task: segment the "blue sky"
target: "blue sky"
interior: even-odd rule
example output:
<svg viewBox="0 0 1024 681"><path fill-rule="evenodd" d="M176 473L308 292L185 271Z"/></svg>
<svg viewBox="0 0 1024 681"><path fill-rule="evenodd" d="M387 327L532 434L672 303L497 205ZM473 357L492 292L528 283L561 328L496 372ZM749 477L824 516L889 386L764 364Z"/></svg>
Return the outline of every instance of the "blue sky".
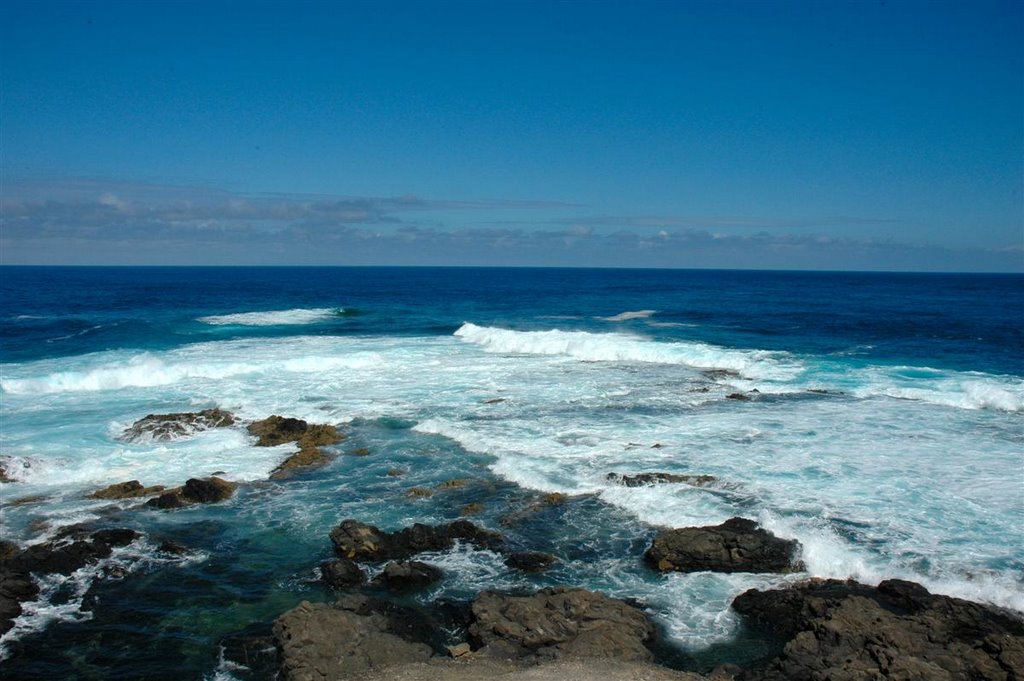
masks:
<svg viewBox="0 0 1024 681"><path fill-rule="evenodd" d="M1024 271L1024 4L1017 2L474 2L470 3L18 2L0 2L0 220L0 262L7 264L342 264L511 265Z"/></svg>

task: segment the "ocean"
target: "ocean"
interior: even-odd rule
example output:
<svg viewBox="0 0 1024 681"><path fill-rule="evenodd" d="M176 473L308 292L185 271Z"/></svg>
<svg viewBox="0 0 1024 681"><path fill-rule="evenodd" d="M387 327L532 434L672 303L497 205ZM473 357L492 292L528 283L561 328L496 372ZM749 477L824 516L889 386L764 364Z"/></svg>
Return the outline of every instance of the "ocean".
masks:
<svg viewBox="0 0 1024 681"><path fill-rule="evenodd" d="M303 600L330 600L316 567L331 556L330 530L347 517L390 529L469 517L523 549L552 553L560 562L546 573L526 574L508 569L500 555L466 545L420 558L443 568L443 582L409 598L420 605L471 598L484 589L529 590L552 584L578 585L642 603L664 634L664 661L699 671L758 652L728 604L739 593L811 577L853 578L871 584L893 576L917 581L933 591L1024 611L1024 277L1015 275L636 270L423 268L5 268L0 271L0 461L15 481L0 485L3 538L27 545L47 542L72 525L134 528L144 537L71 575L40 578L41 592L0 641L5 679L270 679L267 670L230 655L242 639L268 635L272 619ZM751 518L780 537L799 539L806 571L792 575L651 572L640 558L658 528L717 524L733 516ZM243 426L208 430L168 442L125 442L118 436L143 415L225 408L243 422L276 414L337 425L348 437L327 466L275 482L267 477L295 446L256 447ZM229 502L166 511L86 498L94 490L126 480L170 486L213 474L243 484ZM607 475L648 472L714 476L710 484L623 485ZM189 548L182 556L157 550L166 539Z"/></svg>

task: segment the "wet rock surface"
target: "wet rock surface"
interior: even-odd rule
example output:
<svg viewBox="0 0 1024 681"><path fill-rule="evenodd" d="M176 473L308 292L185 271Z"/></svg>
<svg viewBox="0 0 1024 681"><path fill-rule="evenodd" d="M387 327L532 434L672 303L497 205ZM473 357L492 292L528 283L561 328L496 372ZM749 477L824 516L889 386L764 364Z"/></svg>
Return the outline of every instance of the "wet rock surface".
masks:
<svg viewBox="0 0 1024 681"><path fill-rule="evenodd" d="M601 594L580 589L556 587L543 589L530 596L514 596L490 592L483 593L472 604L472 623L469 628L470 641L477 647L486 648L495 645L518 656L534 656L541 660L563 657L605 657L631 661L649 661L654 657L645 644L655 636L655 629L644 613L636 607Z"/></svg>
<svg viewBox="0 0 1024 681"><path fill-rule="evenodd" d="M919 584L900 580L887 580L874 587L834 580L816 580L789 588L769 591L749 590L735 599L733 606L749 624L770 631L786 641L782 653L762 668L745 671L743 681L818 680L854 681L882 679L914 679L942 681L992 680L1013 681L1024 678L1024 622L1018 615L976 603L930 593Z"/></svg>
<svg viewBox="0 0 1024 681"><path fill-rule="evenodd" d="M38 595L38 588L27 572L9 568L5 565L0 565L0 636L12 628L14 619L22 613L21 602L32 600Z"/></svg>
<svg viewBox="0 0 1024 681"><path fill-rule="evenodd" d="M677 571L687 572L704 571L731 572L793 572L803 568L794 558L799 550L799 542L779 538L762 529L753 521L742 518L733 518L717 526L697 527L663 530L658 534L645 554L645 559L649 566L660 572Z"/></svg>
<svg viewBox="0 0 1024 681"><path fill-rule="evenodd" d="M538 572L546 570L557 562L556 557L550 554L539 552L523 551L525 552L516 552L507 556L504 562L508 567L526 572Z"/></svg>
<svg viewBox="0 0 1024 681"><path fill-rule="evenodd" d="M320 467L329 462L331 458L319 448L336 444L346 439L332 424L310 424L303 420L275 415L265 419L252 422L247 428L248 432L257 437L256 446L267 447L294 442L299 446L299 451L291 455L272 471L270 478L274 480L286 479L301 470Z"/></svg>
<svg viewBox="0 0 1024 681"><path fill-rule="evenodd" d="M612 472L606 475L607 480L621 484L627 487L636 487L667 483L683 483L698 486L706 485L716 480L715 476L707 475L676 474L661 472L643 473L632 475L626 475Z"/></svg>
<svg viewBox="0 0 1024 681"><path fill-rule="evenodd" d="M504 544L503 537L498 533L487 530L465 520L459 520L445 525L431 526L418 523L391 533L353 519L347 519L331 531L330 538L338 555L354 560L382 561L407 558L424 551L440 551L452 548L456 540L467 541L482 549L501 550Z"/></svg>
<svg viewBox="0 0 1024 681"><path fill-rule="evenodd" d="M206 430L234 425L235 419L231 413L218 408L214 408L196 412L161 414L150 414L137 421L123 432L119 439L129 442L162 441L171 441Z"/></svg>

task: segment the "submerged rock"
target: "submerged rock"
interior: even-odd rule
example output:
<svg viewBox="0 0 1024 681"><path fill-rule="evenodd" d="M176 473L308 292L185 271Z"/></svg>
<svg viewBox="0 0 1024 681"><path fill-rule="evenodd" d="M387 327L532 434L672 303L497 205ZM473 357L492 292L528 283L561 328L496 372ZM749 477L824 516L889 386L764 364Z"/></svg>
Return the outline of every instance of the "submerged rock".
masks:
<svg viewBox="0 0 1024 681"><path fill-rule="evenodd" d="M633 475L627 475L611 472L606 475L607 480L621 484L627 487L635 487L666 483L683 483L695 486L701 486L706 485L716 480L715 476L707 475L675 474L662 472L644 473Z"/></svg>
<svg viewBox="0 0 1024 681"><path fill-rule="evenodd" d="M781 654L763 667L745 672L744 681L781 681L791 679L916 679L942 681L994 680L1007 681L1024 678L1024 622L1019 615L964 600L931 594L919 584L900 580L883 581L877 588L834 580L816 580L791 587L767 591L749 590L735 599L732 606L752 625L766 629L787 641Z"/></svg>
<svg viewBox="0 0 1024 681"><path fill-rule="evenodd" d="M157 441L170 441L209 429L234 425L235 419L231 413L218 408L214 408L197 412L162 414L150 414L137 421L123 432L119 439L130 442Z"/></svg>
<svg viewBox="0 0 1024 681"><path fill-rule="evenodd" d="M760 527L753 521L742 518L733 518L717 526L695 527L664 530L659 533L645 554L646 561L653 568L661 572L674 571L688 572L705 571L730 572L793 572L802 569L802 565L793 561L800 544L794 540L786 540L776 537Z"/></svg>
<svg viewBox="0 0 1024 681"><path fill-rule="evenodd" d="M376 527L349 518L331 531L330 538L338 555L354 560L380 561L407 558L424 551L440 551L452 548L456 540L468 541L481 548L500 550L504 542L502 535L479 527L467 520L458 520L446 525L432 526L417 523L410 527L392 532L383 531Z"/></svg>
<svg viewBox="0 0 1024 681"><path fill-rule="evenodd" d="M489 592L482 593L472 604L472 622L469 628L470 641L480 648L498 644L507 651L517 652L521 656L533 655L543 659L566 657L616 658L622 660L649 661L654 657L645 644L653 638L656 629L641 610L622 601L581 589L557 587L543 589L530 596L513 596Z"/></svg>
<svg viewBox="0 0 1024 681"><path fill-rule="evenodd" d="M148 501L145 506L162 509L172 509L200 503L217 503L231 498L239 484L216 477L212 477L204 479L190 478L183 487L176 488Z"/></svg>
<svg viewBox="0 0 1024 681"><path fill-rule="evenodd" d="M375 608L368 599L353 599L332 605L303 602L277 619L273 626L274 636L280 655L282 677L289 681L318 681L347 678L363 673L403 664L427 661L432 655L432 649L426 643L409 639L408 632L397 627L385 608Z"/></svg>
<svg viewBox="0 0 1024 681"><path fill-rule="evenodd" d="M163 491L165 487L160 485L145 487L137 480L133 480L121 483L116 483L100 490L96 491L89 495L89 498L95 499L112 500L132 498L136 498L153 495Z"/></svg>

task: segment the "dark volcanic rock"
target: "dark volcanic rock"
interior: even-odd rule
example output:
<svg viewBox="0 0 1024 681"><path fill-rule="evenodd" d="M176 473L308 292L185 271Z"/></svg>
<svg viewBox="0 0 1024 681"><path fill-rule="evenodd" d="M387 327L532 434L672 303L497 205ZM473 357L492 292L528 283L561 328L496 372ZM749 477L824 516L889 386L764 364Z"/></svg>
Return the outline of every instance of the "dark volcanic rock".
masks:
<svg viewBox="0 0 1024 681"><path fill-rule="evenodd" d="M28 547L7 561L6 566L15 571L45 573L57 573L68 575L89 563L111 555L111 546L100 541L75 541L64 545L42 544Z"/></svg>
<svg viewBox="0 0 1024 681"><path fill-rule="evenodd" d="M16 543L5 540L0 540L0 562L8 560L19 552L20 548Z"/></svg>
<svg viewBox="0 0 1024 681"><path fill-rule="evenodd" d="M354 560L368 560L375 561L406 558L425 551L440 551L450 549L456 540L464 540L482 548L498 550L503 546L503 538L500 534L481 528L466 520L459 520L447 525L431 526L417 523L410 527L393 532L383 531L373 526L349 518L332 530L329 535L338 555Z"/></svg>
<svg viewBox="0 0 1024 681"><path fill-rule="evenodd" d="M647 661L652 659L652 654L644 644L655 635L655 629L643 612L627 603L585 590L558 587L543 589L530 596L512 596L488 592L481 594L472 605L472 623L469 628L470 639L477 647L497 645L508 650L510 646L522 655L532 654L541 658L574 657L609 657L624 660Z"/></svg>
<svg viewBox="0 0 1024 681"><path fill-rule="evenodd" d="M126 546L134 541L141 536L140 533L134 530L123 528L118 528L114 529L105 529L94 532L91 536L93 540L114 547Z"/></svg>
<svg viewBox="0 0 1024 681"><path fill-rule="evenodd" d="M411 642L391 630L391 620L386 614L367 608L360 609L360 602L329 605L304 602L277 619L272 628L280 655L282 677L289 681L320 681L345 678L370 671L401 664L426 661L432 654L431 647L425 643Z"/></svg>
<svg viewBox="0 0 1024 681"><path fill-rule="evenodd" d="M537 572L545 570L558 561L553 555L539 552L517 552L509 555L504 562L508 567L526 572Z"/></svg>
<svg viewBox="0 0 1024 681"><path fill-rule="evenodd" d="M394 561L387 564L381 574L373 580L372 585L378 587L386 588L393 591L404 591L424 588L439 581L443 578L443 572L438 568L429 564L418 561Z"/></svg>
<svg viewBox="0 0 1024 681"><path fill-rule="evenodd" d="M161 542L158 548L161 552L173 555L182 555L187 553L189 549L184 545L173 540L168 539Z"/></svg>
<svg viewBox="0 0 1024 681"><path fill-rule="evenodd" d="M960 599L934 595L918 584L899 580L884 581L875 588L851 582L816 580L785 589L768 591L749 590L735 599L733 606L752 625L767 629L787 642L781 654L765 666L745 672L744 681L769 681L833 679L837 680L912 679L943 681L978 680L1018 681L1024 677L1024 622L1018 615Z"/></svg>
<svg viewBox="0 0 1024 681"><path fill-rule="evenodd" d="M345 588L360 585L366 581L366 575L354 561L344 558L322 562L320 567L323 581L333 588Z"/></svg>
<svg viewBox="0 0 1024 681"><path fill-rule="evenodd" d="M98 499L111 500L149 496L163 491L166 487L157 485L158 486L145 487L137 480L132 480L126 482L114 484L90 494L88 498Z"/></svg>
<svg viewBox="0 0 1024 681"><path fill-rule="evenodd" d="M38 588L27 572L13 570L4 565L0 570L0 635L6 633L13 625L13 619L22 613L21 602L32 600L38 595Z"/></svg>
<svg viewBox="0 0 1024 681"><path fill-rule="evenodd" d="M232 414L218 408L191 413L151 414L137 421L122 433L119 439L131 442L138 442L150 440L159 441L169 441L190 435L208 429L234 425L235 420Z"/></svg>
<svg viewBox="0 0 1024 681"><path fill-rule="evenodd" d="M644 473L633 475L622 475L614 472L606 474L606 479L623 485L627 487L635 487L665 483L684 483L696 486L701 486L715 481L716 477L708 475L671 474L662 472Z"/></svg>
<svg viewBox="0 0 1024 681"><path fill-rule="evenodd" d="M798 541L779 539L760 527L753 521L741 518L733 518L717 526L681 528L661 531L645 554L645 559L650 566L661 572L674 571L690 572L701 571L736 572L790 572L802 569L801 565L792 561L799 548Z"/></svg>

